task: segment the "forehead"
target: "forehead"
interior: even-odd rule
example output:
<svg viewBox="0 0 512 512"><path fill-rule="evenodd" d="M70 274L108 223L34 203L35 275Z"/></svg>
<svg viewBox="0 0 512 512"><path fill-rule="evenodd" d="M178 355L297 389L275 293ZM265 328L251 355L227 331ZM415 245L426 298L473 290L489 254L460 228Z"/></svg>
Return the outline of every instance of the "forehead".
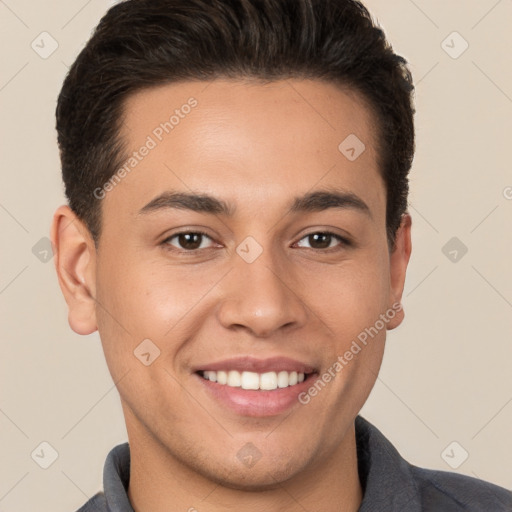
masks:
<svg viewBox="0 0 512 512"><path fill-rule="evenodd" d="M208 193L232 203L250 204L255 209L276 207L291 196L297 196L317 186L340 189L357 194L379 209L384 203L385 190L378 170L373 115L359 95L330 83L311 80L284 80L267 83L253 81L215 80L211 82L186 82L169 84L140 91L126 99L121 136L127 149L126 176L107 197L106 203L121 207L123 202L139 208L166 189Z"/></svg>

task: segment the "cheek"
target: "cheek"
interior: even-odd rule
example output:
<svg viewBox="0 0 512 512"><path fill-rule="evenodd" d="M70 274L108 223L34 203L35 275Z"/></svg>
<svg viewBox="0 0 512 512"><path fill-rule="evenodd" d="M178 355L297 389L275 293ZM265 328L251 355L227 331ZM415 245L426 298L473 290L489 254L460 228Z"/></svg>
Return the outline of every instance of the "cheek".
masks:
<svg viewBox="0 0 512 512"><path fill-rule="evenodd" d="M117 375L131 366L134 360L134 352L143 340L150 339L166 359L176 353L203 321L214 294L213 289L225 271L216 267L195 268L191 265L180 268L168 264L161 259L148 259L144 261L136 256L131 262L126 258L117 261L115 265L99 265L98 270L97 304L98 326L109 367L115 366Z"/></svg>
<svg viewBox="0 0 512 512"><path fill-rule="evenodd" d="M172 327L172 321L183 316L190 307L201 295L211 279L203 279L199 272L191 273L187 268L182 269L168 265L160 258L148 258L134 254L132 258L118 259L115 264L107 264L98 267L98 299L112 315L111 320L123 321L127 331L139 334L150 326L153 335L161 336L163 332L158 333L157 328L168 329Z"/></svg>
<svg viewBox="0 0 512 512"><path fill-rule="evenodd" d="M325 400L335 406L332 410L333 416L347 414L347 407L352 412L359 410L373 387L382 361L386 332L386 325L380 317L389 309L387 302L389 291L386 257L379 258L377 250L369 253L367 259L354 260L336 268L325 269L325 276L317 274L315 281L312 275L304 280L304 297L308 297L308 305L321 320L326 334L323 340L323 351L326 356L324 371L326 380L333 379L329 385L331 392L324 395Z"/></svg>
<svg viewBox="0 0 512 512"><path fill-rule="evenodd" d="M315 309L315 313L323 319L333 332L345 339L355 336L363 329L373 324L386 309L389 292L389 278L385 260L379 260L362 262L353 260L336 267L318 268L302 276L301 288L304 300L308 306Z"/></svg>

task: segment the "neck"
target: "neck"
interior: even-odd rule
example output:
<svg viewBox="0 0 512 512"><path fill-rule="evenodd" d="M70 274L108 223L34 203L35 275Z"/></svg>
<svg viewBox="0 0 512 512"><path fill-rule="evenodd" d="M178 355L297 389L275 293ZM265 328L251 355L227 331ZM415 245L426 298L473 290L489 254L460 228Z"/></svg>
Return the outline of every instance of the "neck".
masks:
<svg viewBox="0 0 512 512"><path fill-rule="evenodd" d="M301 512L305 510L321 510L325 512L357 512L362 500L362 491L358 474L357 457L354 425L352 423L339 446L327 457L323 457L313 465L283 482L277 481L270 487L256 490L234 489L205 477L186 464L174 457L169 450L144 431L143 436L140 428L128 428L131 455L130 476L128 495L135 512L166 512L173 510L196 512L206 509L210 512L224 512L228 510L243 510L247 512Z"/></svg>

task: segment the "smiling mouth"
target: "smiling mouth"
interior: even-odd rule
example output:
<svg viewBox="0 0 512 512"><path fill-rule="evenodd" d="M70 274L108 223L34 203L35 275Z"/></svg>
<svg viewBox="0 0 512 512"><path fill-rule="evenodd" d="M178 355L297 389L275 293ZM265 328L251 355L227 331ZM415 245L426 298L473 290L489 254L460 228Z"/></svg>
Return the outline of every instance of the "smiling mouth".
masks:
<svg viewBox="0 0 512 512"><path fill-rule="evenodd" d="M206 380L225 386L247 390L255 390L270 391L294 386L303 382L314 373L302 373L294 371L289 372L285 371L260 373L247 371L240 372L235 370L223 371L216 371L207 370L197 372L200 376Z"/></svg>

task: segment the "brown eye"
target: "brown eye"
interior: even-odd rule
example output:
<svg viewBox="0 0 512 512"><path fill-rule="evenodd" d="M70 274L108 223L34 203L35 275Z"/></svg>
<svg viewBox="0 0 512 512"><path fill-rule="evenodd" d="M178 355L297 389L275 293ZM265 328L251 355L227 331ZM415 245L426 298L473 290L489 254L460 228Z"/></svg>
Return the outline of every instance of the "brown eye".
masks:
<svg viewBox="0 0 512 512"><path fill-rule="evenodd" d="M341 237L333 233L325 232L316 232L308 235L301 239L298 244L300 247L304 247L318 250L332 248L338 246L349 245L348 241L345 240ZM303 245L305 239L309 245ZM334 242L339 242L336 244L332 243Z"/></svg>
<svg viewBox="0 0 512 512"><path fill-rule="evenodd" d="M183 250L190 251L205 248L204 239L210 239L206 234L199 232L182 232L174 235L165 240L164 243Z"/></svg>
<svg viewBox="0 0 512 512"><path fill-rule="evenodd" d="M310 244L313 248L320 248L320 249L329 247L331 243L332 237L330 234L324 233L316 233L308 236L308 240Z"/></svg>

